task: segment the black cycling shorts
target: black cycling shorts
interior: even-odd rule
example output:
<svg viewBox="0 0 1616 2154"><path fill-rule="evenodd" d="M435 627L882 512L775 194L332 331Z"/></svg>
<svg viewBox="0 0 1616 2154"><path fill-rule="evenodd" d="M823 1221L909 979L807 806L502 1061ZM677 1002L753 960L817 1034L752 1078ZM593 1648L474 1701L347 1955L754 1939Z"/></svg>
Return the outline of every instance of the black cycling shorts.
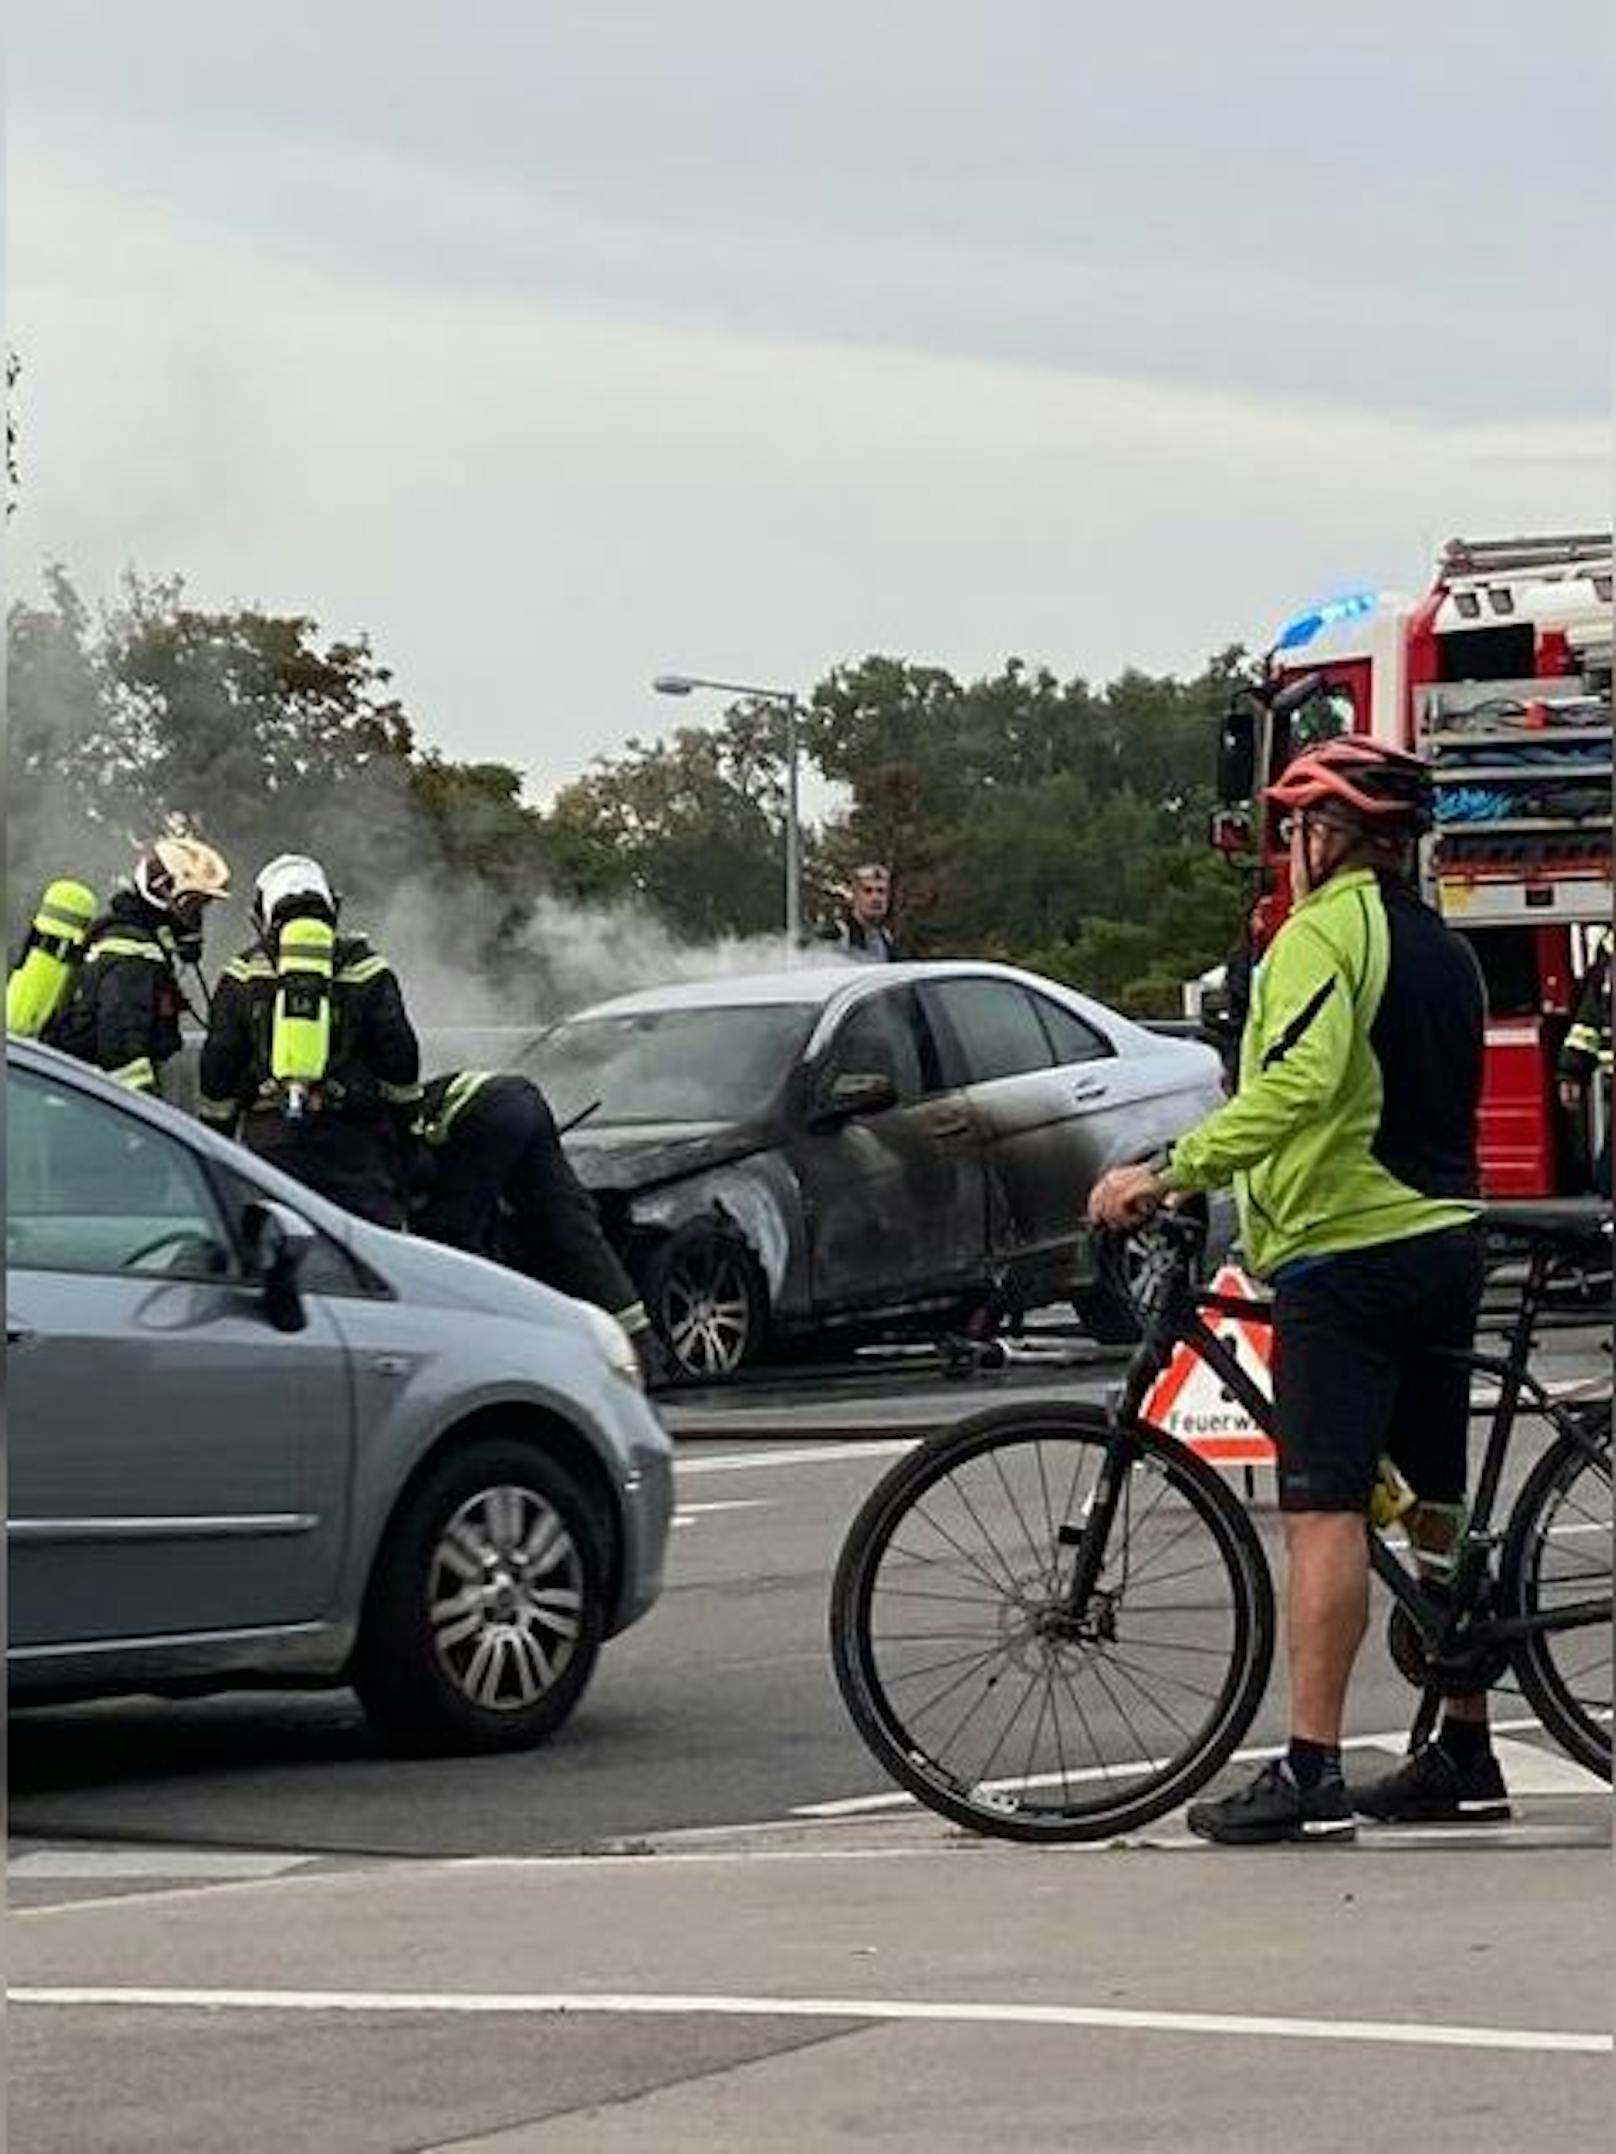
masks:
<svg viewBox="0 0 1616 2154"><path fill-rule="evenodd" d="M1478 1228L1467 1225L1327 1258L1275 1279L1273 1367L1281 1510L1365 1512L1381 1453L1390 1454L1417 1495L1436 1503L1459 1503L1466 1491L1471 1370L1449 1354L1472 1348L1482 1281L1482 1239Z"/></svg>

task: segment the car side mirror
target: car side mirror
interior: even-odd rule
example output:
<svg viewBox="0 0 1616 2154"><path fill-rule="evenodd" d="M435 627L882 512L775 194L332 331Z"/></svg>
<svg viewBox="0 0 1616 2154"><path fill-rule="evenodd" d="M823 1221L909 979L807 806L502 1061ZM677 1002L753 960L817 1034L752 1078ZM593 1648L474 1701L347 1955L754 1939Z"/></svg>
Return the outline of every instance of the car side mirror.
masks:
<svg viewBox="0 0 1616 2154"><path fill-rule="evenodd" d="M835 1076L819 1098L815 1119L827 1123L836 1123L884 1111L898 1104L897 1086L890 1074L882 1072L842 1072Z"/></svg>
<svg viewBox="0 0 1616 2154"><path fill-rule="evenodd" d="M307 1317L299 1287L299 1273L316 1240L316 1230L294 1210L269 1198L248 1203L242 1215L242 1228L251 1274L261 1286L266 1314L275 1329L292 1333L306 1327Z"/></svg>

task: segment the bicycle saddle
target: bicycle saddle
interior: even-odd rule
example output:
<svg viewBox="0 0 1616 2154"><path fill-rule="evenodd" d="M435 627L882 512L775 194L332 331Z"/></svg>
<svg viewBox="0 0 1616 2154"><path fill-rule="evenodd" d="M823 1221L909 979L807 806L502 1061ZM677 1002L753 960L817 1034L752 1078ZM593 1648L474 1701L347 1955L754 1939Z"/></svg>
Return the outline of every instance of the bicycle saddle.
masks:
<svg viewBox="0 0 1616 2154"><path fill-rule="evenodd" d="M1574 1245L1589 1242L1608 1230L1611 1218L1610 1201L1596 1195L1555 1199L1494 1201L1483 1205L1482 1218L1486 1230L1518 1240Z"/></svg>

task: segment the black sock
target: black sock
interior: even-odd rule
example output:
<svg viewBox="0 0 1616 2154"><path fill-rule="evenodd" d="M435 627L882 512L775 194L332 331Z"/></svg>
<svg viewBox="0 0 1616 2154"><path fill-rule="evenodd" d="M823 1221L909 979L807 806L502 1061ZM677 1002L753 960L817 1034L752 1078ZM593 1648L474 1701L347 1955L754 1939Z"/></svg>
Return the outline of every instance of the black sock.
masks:
<svg viewBox="0 0 1616 2154"><path fill-rule="evenodd" d="M1487 1723L1458 1719L1451 1715L1445 1715L1437 1737L1437 1744L1454 1764L1461 1767L1468 1767L1491 1753L1490 1731Z"/></svg>
<svg viewBox="0 0 1616 2154"><path fill-rule="evenodd" d="M1301 1789L1311 1789L1326 1780L1342 1778L1341 1748L1293 1736L1290 1740L1286 1761L1292 1776Z"/></svg>

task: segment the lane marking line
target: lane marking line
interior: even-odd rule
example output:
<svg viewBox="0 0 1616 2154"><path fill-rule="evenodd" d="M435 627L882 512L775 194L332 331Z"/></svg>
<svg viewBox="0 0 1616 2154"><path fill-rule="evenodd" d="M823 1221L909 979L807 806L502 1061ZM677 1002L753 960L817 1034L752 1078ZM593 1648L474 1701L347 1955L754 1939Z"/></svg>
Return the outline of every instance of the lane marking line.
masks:
<svg viewBox="0 0 1616 2154"><path fill-rule="evenodd" d="M772 1467L824 1463L895 1456L915 1449L922 1440L919 1436L842 1442L828 1442L811 1449L776 1449L731 1455L719 1454L675 1459L675 1482L689 1475L744 1471Z"/></svg>
<svg viewBox="0 0 1616 2154"><path fill-rule="evenodd" d="M1579 1765L1528 1745L1509 1744L1510 1761L1525 1775L1540 1757L1549 1760L1542 1778L1549 1779L1552 1768L1552 1784L1519 1787L1520 1794L1605 1792L1609 1784ZM889 1790L873 1795L845 1798L795 1807L787 1814L794 1819L853 1819L863 1814L922 1807L916 1798L903 1791ZM1108 1767L1093 1766L1071 1770L1064 1776L1067 1783L1086 1783L1155 1769L1155 1761L1134 1759L1117 1762ZM1344 1738L1342 1751L1383 1750L1403 1756L1408 1731L1400 1730ZM1229 1761L1230 1765L1265 1762L1284 1753L1285 1743L1239 1749ZM1492 1733L1496 1736L1541 1730L1539 1721L1529 1717L1492 1722ZM1062 1774L1047 1773L1004 1786L1061 1786ZM1576 1776L1567 1780L1557 1776L1562 1773Z"/></svg>
<svg viewBox="0 0 1616 2154"><path fill-rule="evenodd" d="M558 2016L567 2014L827 2019L1049 2027L1083 2030L1519 2052L1607 2055L1616 2047L1612 2034L1583 2031L1060 2006L905 2000L612 1993L487 1993L83 1987L12 1987L6 1994L11 2005L33 2007L355 2014L428 2014L470 2016Z"/></svg>
<svg viewBox="0 0 1616 2154"><path fill-rule="evenodd" d="M55 1882L147 1878L240 1881L275 1877L321 1859L317 1852L274 1854L224 1849L166 1848L132 1844L88 1848L58 1844L25 1848L8 1855L6 1866L9 1875L21 1882L40 1880Z"/></svg>

